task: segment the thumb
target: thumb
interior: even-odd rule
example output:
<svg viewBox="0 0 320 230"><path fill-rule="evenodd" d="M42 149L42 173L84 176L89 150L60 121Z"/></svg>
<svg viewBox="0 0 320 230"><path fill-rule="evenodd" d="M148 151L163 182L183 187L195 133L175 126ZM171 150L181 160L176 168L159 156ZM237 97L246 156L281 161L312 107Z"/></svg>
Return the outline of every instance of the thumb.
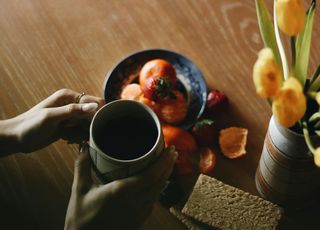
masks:
<svg viewBox="0 0 320 230"><path fill-rule="evenodd" d="M69 118L82 118L88 115L89 114L91 114L97 110L99 106L96 102L90 102L92 103L88 103L76 104L74 103L66 105L60 107L48 108L50 112L50 117L60 120L63 120Z"/></svg>
<svg viewBox="0 0 320 230"><path fill-rule="evenodd" d="M79 194L84 194L91 188L93 181L91 177L91 165L90 156L88 152L88 147L87 143L84 143L79 145L80 150L80 154L79 155L75 161L74 172L74 176L73 185L72 189L78 193Z"/></svg>

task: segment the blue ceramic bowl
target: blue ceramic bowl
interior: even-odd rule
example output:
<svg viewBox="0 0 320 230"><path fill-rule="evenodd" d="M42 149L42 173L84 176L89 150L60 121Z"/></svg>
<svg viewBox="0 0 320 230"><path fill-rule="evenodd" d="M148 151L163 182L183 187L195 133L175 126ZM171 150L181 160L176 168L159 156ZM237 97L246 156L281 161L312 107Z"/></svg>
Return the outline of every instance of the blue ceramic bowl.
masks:
<svg viewBox="0 0 320 230"><path fill-rule="evenodd" d="M169 61L174 67L176 71L178 80L177 86L179 90L185 93L188 104L188 112L184 121L178 126L186 129L190 129L196 121L202 114L205 108L207 95L207 87L203 76L199 69L188 59L182 55L171 51L160 49L152 49L150 50L145 50L131 54L118 63L106 76L104 87L104 96L106 103L120 98L122 88L128 84L139 81L138 80L139 71L146 62L150 60L160 58Z"/></svg>

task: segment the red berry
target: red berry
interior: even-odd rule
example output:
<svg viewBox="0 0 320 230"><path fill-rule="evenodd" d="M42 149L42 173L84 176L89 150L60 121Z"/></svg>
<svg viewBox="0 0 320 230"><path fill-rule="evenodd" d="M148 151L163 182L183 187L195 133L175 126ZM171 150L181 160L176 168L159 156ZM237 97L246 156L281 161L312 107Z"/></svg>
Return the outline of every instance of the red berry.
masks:
<svg viewBox="0 0 320 230"><path fill-rule="evenodd" d="M156 90L155 86L156 82L156 79L152 77L148 78L145 82L145 84L143 90L144 96L149 99L154 101L156 98Z"/></svg>
<svg viewBox="0 0 320 230"><path fill-rule="evenodd" d="M192 132L196 139L199 144L203 146L212 146L213 144L215 134L214 125L214 121L213 121L209 119L204 119L199 121L193 126Z"/></svg>
<svg viewBox="0 0 320 230"><path fill-rule="evenodd" d="M228 99L225 94L217 90L214 90L210 92L207 97L206 109L208 113L214 114L218 113L226 109L228 105Z"/></svg>
<svg viewBox="0 0 320 230"><path fill-rule="evenodd" d="M142 89L145 97L151 100L156 101L159 99L174 98L175 98L175 96L173 92L174 86L173 84L168 77L164 76L153 76L155 77L150 77L146 80L143 88Z"/></svg>
<svg viewBox="0 0 320 230"><path fill-rule="evenodd" d="M200 154L199 171L202 173L211 173L214 168L216 164L216 156L212 149L210 148L203 148L200 150Z"/></svg>
<svg viewBox="0 0 320 230"><path fill-rule="evenodd" d="M180 175L184 175L191 174L193 171L192 165L188 162L184 163L176 163L175 165L175 169L174 169L177 174Z"/></svg>

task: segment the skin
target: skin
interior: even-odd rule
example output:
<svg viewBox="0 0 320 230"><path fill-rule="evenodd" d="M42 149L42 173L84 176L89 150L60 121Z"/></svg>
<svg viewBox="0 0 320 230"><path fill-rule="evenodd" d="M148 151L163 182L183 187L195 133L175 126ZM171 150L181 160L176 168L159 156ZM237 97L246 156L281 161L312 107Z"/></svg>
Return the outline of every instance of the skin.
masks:
<svg viewBox="0 0 320 230"><path fill-rule="evenodd" d="M67 89L63 89L56 92L29 110L22 114L10 119L0 121L0 144L1 148L0 155L3 156L18 152L28 153L44 147L56 141L61 138L70 142L76 142L88 138L88 129L90 124L90 120L94 114L104 103L103 99L87 95L82 96L78 104L77 101L80 94L74 91Z"/></svg>
<svg viewBox="0 0 320 230"><path fill-rule="evenodd" d="M72 189L72 193L68 207L65 225L65 229L105 229L107 225L107 229L139 229L139 228L152 211L153 206L172 171L175 160L177 156L173 148L166 149L155 163L139 174L131 177L116 181L103 185L96 185L91 178L90 158L86 146L83 146L80 155L75 164L75 174Z"/></svg>
<svg viewBox="0 0 320 230"><path fill-rule="evenodd" d="M153 206L172 170L177 154L173 148L165 149L154 163L141 173L137 175L103 185L99 185L94 183L91 176L91 163L86 144L82 144L80 153L75 162L74 179L65 221L65 229L105 229L106 225L110 229L138 229L151 212ZM0 157L20 152L30 153L44 147L60 139L64 139L70 143L80 143L88 139L89 128L90 122L94 114L104 103L103 99L88 95L84 95L80 97L80 93L67 89L63 89L56 92L26 112L10 119L0 121Z"/></svg>

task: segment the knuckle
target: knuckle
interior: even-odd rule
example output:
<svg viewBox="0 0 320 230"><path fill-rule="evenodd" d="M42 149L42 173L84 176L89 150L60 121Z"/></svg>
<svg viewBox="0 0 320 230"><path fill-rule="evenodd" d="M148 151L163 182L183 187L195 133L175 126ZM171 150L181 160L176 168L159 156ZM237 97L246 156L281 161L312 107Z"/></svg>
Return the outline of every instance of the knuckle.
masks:
<svg viewBox="0 0 320 230"><path fill-rule="evenodd" d="M121 180L117 180L117 181L112 182L112 193L115 194L120 194L124 192L127 188L127 187L126 183Z"/></svg>
<svg viewBox="0 0 320 230"><path fill-rule="evenodd" d="M105 104L105 100L101 98L98 98L98 102L100 106L101 106Z"/></svg>
<svg viewBox="0 0 320 230"><path fill-rule="evenodd" d="M66 88L62 88L64 89L61 89L57 91L53 94L53 96L55 100L56 101L61 103L59 104L63 104L66 102L64 101L69 101L68 98L73 98L75 94L76 93L71 90Z"/></svg>
<svg viewBox="0 0 320 230"><path fill-rule="evenodd" d="M68 104L66 107L67 113L71 113L77 111L78 109L78 104Z"/></svg>
<svg viewBox="0 0 320 230"><path fill-rule="evenodd" d="M56 92L57 97L58 96L62 96L70 94L72 91L71 90L67 88L62 88L64 89L61 89L57 91Z"/></svg>

